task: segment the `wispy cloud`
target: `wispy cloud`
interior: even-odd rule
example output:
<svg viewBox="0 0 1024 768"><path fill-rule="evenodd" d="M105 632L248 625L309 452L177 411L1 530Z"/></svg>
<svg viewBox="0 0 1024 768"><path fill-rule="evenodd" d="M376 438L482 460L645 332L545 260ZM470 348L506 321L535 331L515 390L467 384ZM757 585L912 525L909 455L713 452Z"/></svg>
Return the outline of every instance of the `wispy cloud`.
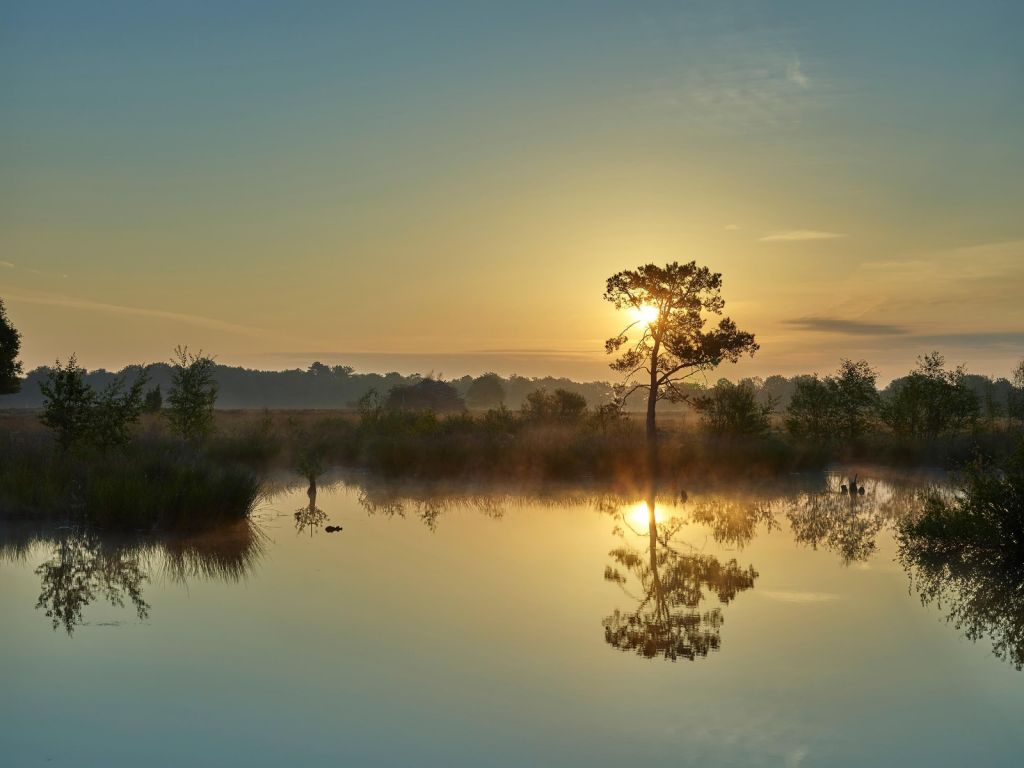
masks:
<svg viewBox="0 0 1024 768"><path fill-rule="evenodd" d="M58 294L38 292L13 292L4 297L11 302L55 307L116 315L152 318L165 320L251 338L274 339L291 343L309 344L310 340L300 339L266 329L232 323L205 316L139 307L112 304Z"/></svg>
<svg viewBox="0 0 1024 768"><path fill-rule="evenodd" d="M792 61L788 64L786 75L788 80L800 88L805 90L810 87L810 80L804 72L799 55L794 54Z"/></svg>
<svg viewBox="0 0 1024 768"><path fill-rule="evenodd" d="M815 230L810 230L798 229L773 232L758 239L763 242L795 242L836 239L846 237L846 234Z"/></svg>
<svg viewBox="0 0 1024 768"><path fill-rule="evenodd" d="M15 268L15 264L11 262L7 261L0 260L0 267L7 268Z"/></svg>
<svg viewBox="0 0 1024 768"><path fill-rule="evenodd" d="M868 322L852 319L847 319L819 316L808 316L785 321L785 323L799 330L850 335L904 335L908 333L907 329L898 325Z"/></svg>

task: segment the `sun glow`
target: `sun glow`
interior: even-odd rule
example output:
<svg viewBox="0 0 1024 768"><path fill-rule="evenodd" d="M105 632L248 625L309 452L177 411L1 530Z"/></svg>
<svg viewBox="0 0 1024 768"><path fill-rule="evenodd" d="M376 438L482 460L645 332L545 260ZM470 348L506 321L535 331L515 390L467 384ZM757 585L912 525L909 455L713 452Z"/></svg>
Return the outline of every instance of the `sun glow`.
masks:
<svg viewBox="0 0 1024 768"><path fill-rule="evenodd" d="M650 305L642 305L632 310L632 311L637 322L649 325L654 323L657 319L659 314L657 307Z"/></svg>
<svg viewBox="0 0 1024 768"><path fill-rule="evenodd" d="M646 502L640 502L622 511L624 520L633 528L637 530L646 532L650 521L650 513L649 508ZM665 516L662 510L655 504L654 513L655 522L660 523L664 522Z"/></svg>

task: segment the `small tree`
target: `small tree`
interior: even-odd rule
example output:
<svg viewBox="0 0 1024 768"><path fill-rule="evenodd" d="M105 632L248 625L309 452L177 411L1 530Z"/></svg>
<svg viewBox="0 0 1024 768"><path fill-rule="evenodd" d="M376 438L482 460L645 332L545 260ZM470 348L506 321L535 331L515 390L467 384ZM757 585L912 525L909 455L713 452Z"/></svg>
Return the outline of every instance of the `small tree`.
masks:
<svg viewBox="0 0 1024 768"><path fill-rule="evenodd" d="M9 321L2 299L0 299L0 395L7 394L14 394L20 390L20 376L23 367L18 359L21 339L20 334Z"/></svg>
<svg viewBox="0 0 1024 768"><path fill-rule="evenodd" d="M125 381L120 377L110 384L98 395L94 397L90 412L88 440L102 451L127 444L130 439L131 426L138 421L142 408L142 392L147 380L146 376L140 373L132 384L124 391Z"/></svg>
<svg viewBox="0 0 1024 768"><path fill-rule="evenodd" d="M142 390L147 379L142 373L125 392L125 379L118 377L98 394L85 382L85 370L78 366L73 355L64 366L58 360L39 387L45 400L41 421L56 432L58 443L64 451L75 445L89 445L104 452L110 448L123 445L129 441L131 426L138 420L142 403Z"/></svg>
<svg viewBox="0 0 1024 768"><path fill-rule="evenodd" d="M839 428L844 437L851 439L857 438L866 432L877 410L879 398L876 386L877 372L871 368L865 359L855 362L844 358L835 377L829 380L834 390L835 402L839 423Z"/></svg>
<svg viewBox="0 0 1024 768"><path fill-rule="evenodd" d="M49 369L47 379L39 384L44 401L43 412L40 418L41 422L55 432L57 441L61 448L66 451L74 444L84 441L90 427L92 410L95 400L95 394L85 381L85 372L77 363L76 357L72 355L64 365L57 359L53 368Z"/></svg>
<svg viewBox="0 0 1024 768"><path fill-rule="evenodd" d="M715 327L705 331L706 319L704 312L720 315L725 305L721 295L721 275L691 262L685 264L673 263L660 267L649 263L634 270L620 272L608 278L604 298L618 309L629 309L637 316L619 335L606 341L606 352L620 354L610 367L626 376L620 390L623 400L636 390L647 391L646 431L649 443L653 446L656 440L656 405L661 398L676 401L688 399L676 384L697 373L714 369L724 361L735 362L744 354L754 354L758 347L752 334L738 330L735 323L727 317L721 319Z"/></svg>
<svg viewBox="0 0 1024 768"><path fill-rule="evenodd" d="M734 384L723 378L710 390L708 395L695 399L694 404L701 415L702 425L710 432L720 435L731 436L763 436L769 432L771 415L774 409L772 404L759 404L753 384L746 382Z"/></svg>
<svg viewBox="0 0 1024 768"><path fill-rule="evenodd" d="M208 436L214 429L214 407L218 390L213 374L215 364L213 358L201 353L189 353L187 347L178 346L172 359L172 388L168 395L167 417L174 433L187 440L199 440Z"/></svg>

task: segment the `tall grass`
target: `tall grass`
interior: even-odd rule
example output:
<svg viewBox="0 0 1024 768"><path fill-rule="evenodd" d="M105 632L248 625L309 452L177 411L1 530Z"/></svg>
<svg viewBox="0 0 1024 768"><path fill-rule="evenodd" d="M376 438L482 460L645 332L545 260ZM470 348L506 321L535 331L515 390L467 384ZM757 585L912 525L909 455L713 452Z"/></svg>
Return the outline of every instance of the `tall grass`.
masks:
<svg viewBox="0 0 1024 768"><path fill-rule="evenodd" d="M236 464L214 461L205 454L177 442L137 440L125 450L106 453L66 453L42 440L3 455L0 461L0 511L6 515L38 519L70 519L112 530L199 530L246 518L260 498L260 484L253 471Z"/></svg>

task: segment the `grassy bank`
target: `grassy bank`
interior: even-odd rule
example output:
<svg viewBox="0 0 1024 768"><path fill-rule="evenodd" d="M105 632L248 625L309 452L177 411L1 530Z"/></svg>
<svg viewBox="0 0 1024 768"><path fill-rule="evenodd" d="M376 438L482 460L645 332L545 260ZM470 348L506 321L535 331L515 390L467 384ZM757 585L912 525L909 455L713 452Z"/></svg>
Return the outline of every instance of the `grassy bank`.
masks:
<svg viewBox="0 0 1024 768"><path fill-rule="evenodd" d="M9 517L39 520L72 520L105 529L185 531L205 529L246 518L259 498L260 488L255 472L238 464L213 460L207 453L171 440L140 436L124 449L105 453L62 452L43 434L16 441L0 450L0 512Z"/></svg>

